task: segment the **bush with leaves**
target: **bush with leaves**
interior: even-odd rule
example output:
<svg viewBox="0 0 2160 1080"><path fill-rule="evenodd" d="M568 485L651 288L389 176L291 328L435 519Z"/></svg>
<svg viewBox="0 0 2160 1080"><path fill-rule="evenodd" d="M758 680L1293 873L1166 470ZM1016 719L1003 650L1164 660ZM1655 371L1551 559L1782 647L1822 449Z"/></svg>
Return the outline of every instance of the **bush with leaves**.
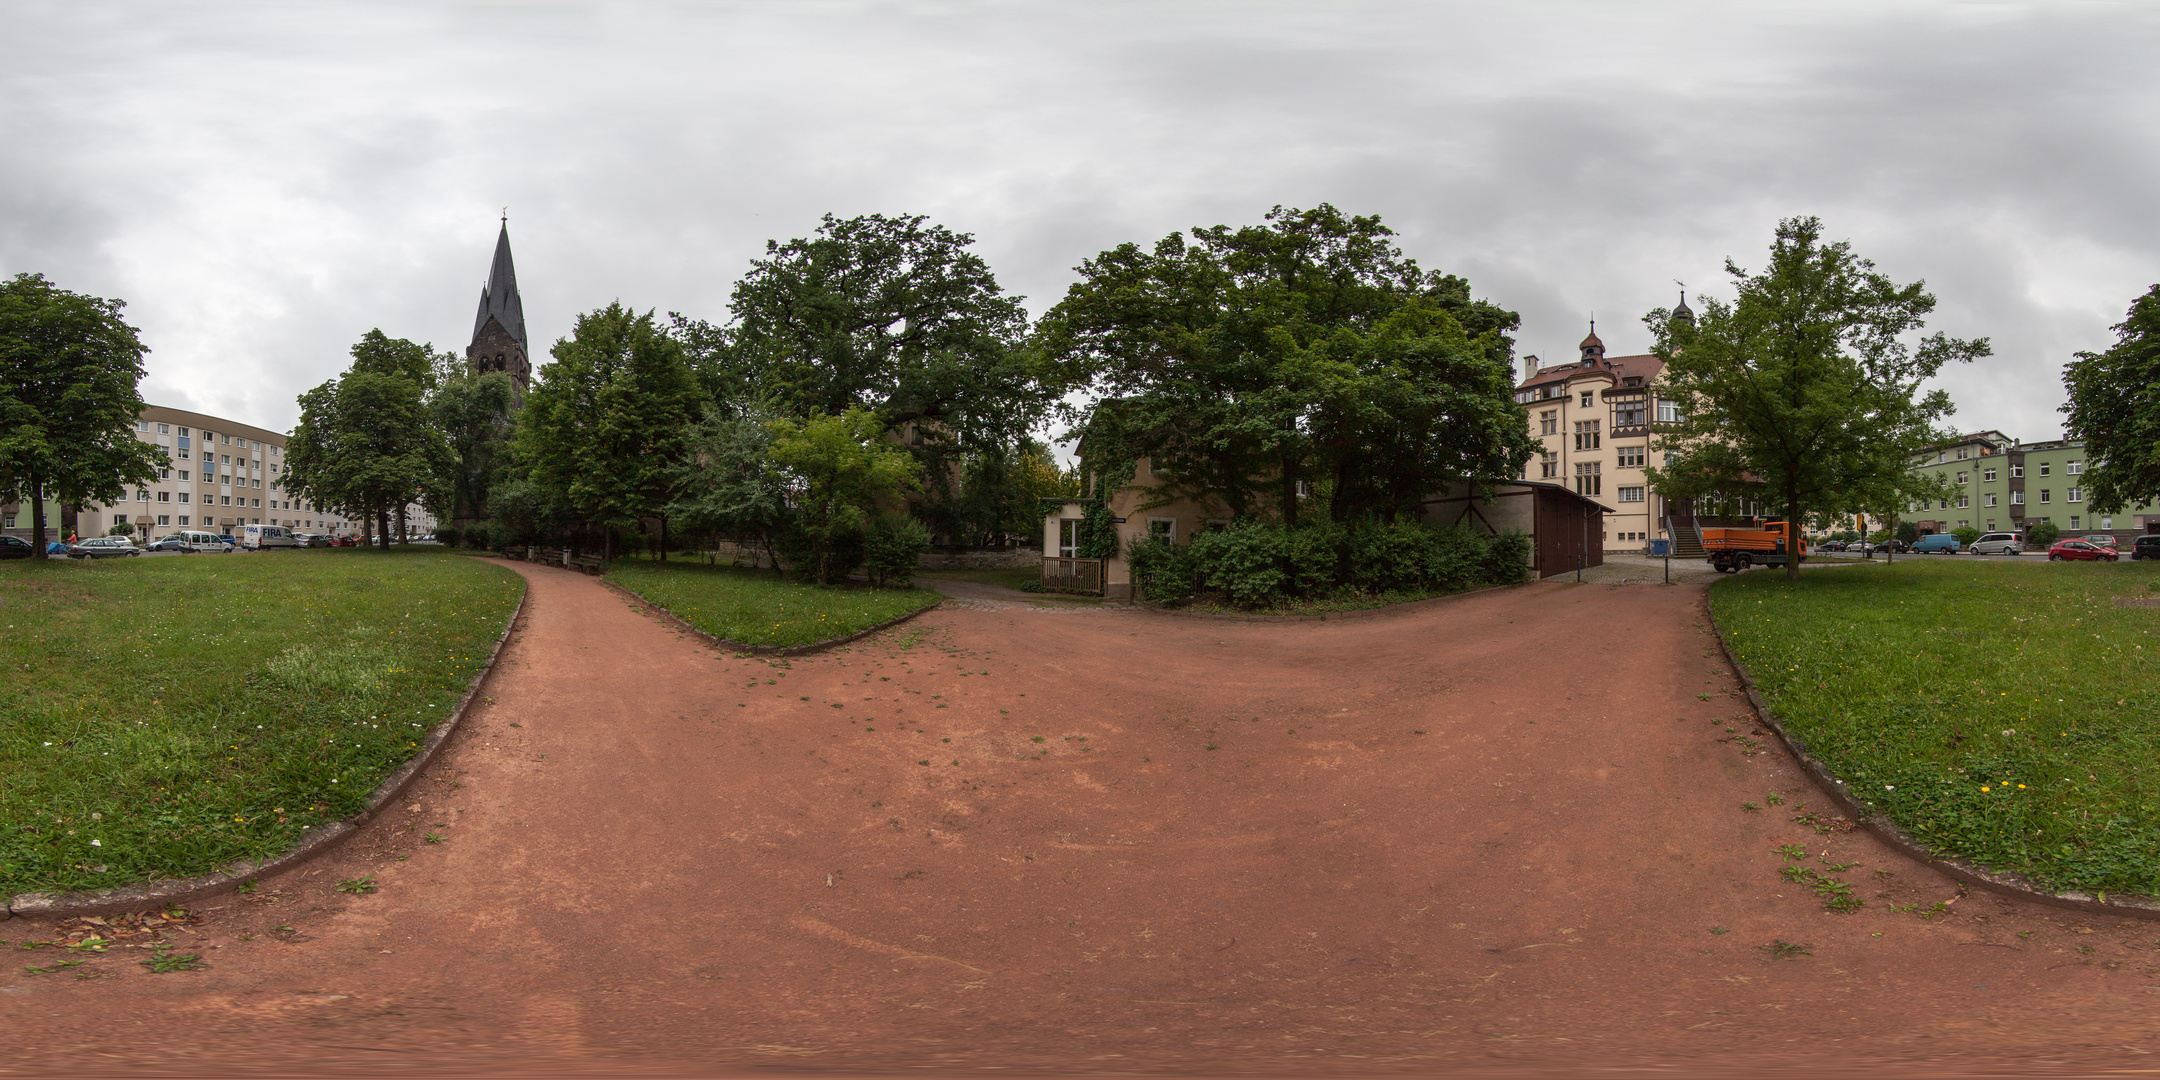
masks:
<svg viewBox="0 0 2160 1080"><path fill-rule="evenodd" d="M1983 534L1980 529L1968 525L1964 525L1951 530L1951 534L1958 540L1961 546L1968 547L1976 541Z"/></svg>
<svg viewBox="0 0 2160 1080"><path fill-rule="evenodd" d="M2060 528L2051 520L2044 519L2029 530L2028 537L2029 543L2041 548L2050 547L2060 536Z"/></svg>
<svg viewBox="0 0 2160 1080"><path fill-rule="evenodd" d="M921 467L907 451L884 438L884 426L874 412L852 406L840 415L771 421L770 458L787 478L794 493L795 521L784 538L783 549L803 579L831 584L842 580L863 561L865 532L874 520L903 506L905 494L918 488Z"/></svg>
<svg viewBox="0 0 2160 1080"><path fill-rule="evenodd" d="M444 546L453 548L458 547L465 531L458 526L443 524L437 526L434 531L435 538Z"/></svg>
<svg viewBox="0 0 2160 1080"><path fill-rule="evenodd" d="M1158 603L1175 603L1189 599L1196 590L1196 565L1188 550L1161 538L1146 536L1135 538L1128 546L1126 557L1136 597Z"/></svg>
<svg viewBox="0 0 2160 1080"><path fill-rule="evenodd" d="M921 557L930 548L931 536L927 528L914 518L900 515L889 515L876 520L867 531L864 541L864 564L872 585L902 587L910 586Z"/></svg>

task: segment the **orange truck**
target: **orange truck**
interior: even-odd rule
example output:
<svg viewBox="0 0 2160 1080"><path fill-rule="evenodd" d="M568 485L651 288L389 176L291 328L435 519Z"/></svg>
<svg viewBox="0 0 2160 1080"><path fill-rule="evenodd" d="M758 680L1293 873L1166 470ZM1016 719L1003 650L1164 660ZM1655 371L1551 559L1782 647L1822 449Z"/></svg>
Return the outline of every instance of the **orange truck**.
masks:
<svg viewBox="0 0 2160 1080"><path fill-rule="evenodd" d="M1705 528L1701 530L1701 543L1708 561L1721 573L1735 573L1757 565L1785 567L1793 551L1803 563L1806 559L1806 543L1804 539L1793 540L1788 551L1788 527L1786 521L1765 522L1761 528Z"/></svg>

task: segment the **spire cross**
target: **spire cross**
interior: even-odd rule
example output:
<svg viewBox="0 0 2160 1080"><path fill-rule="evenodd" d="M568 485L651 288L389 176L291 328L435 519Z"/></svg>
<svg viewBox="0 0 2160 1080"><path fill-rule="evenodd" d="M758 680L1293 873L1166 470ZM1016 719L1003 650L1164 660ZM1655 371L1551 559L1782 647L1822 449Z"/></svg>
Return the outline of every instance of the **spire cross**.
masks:
<svg viewBox="0 0 2160 1080"><path fill-rule="evenodd" d="M507 222L507 206L502 207L502 212L501 221L505 226Z"/></svg>

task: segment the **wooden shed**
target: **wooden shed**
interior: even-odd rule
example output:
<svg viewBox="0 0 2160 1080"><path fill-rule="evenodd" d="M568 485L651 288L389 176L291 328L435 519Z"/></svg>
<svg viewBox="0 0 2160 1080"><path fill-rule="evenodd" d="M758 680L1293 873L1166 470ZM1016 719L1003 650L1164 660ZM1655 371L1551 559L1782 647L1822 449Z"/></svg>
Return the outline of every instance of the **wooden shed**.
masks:
<svg viewBox="0 0 2160 1080"><path fill-rule="evenodd" d="M1513 529L1530 535L1529 565L1537 579L1601 565L1604 534L1603 516L1614 511L1561 485L1534 481L1512 481L1494 485L1489 496L1479 496L1469 483L1458 483L1423 502L1426 523L1440 525L1468 524L1496 535Z"/></svg>

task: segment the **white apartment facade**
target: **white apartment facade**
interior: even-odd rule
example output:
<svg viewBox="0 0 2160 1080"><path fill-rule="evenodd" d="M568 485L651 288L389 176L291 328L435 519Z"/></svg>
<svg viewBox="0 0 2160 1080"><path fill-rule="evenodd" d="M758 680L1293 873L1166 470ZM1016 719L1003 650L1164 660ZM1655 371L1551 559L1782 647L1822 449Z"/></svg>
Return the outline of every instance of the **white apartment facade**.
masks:
<svg viewBox="0 0 2160 1080"><path fill-rule="evenodd" d="M275 524L337 536L354 531L354 524L341 514L321 509L293 496L283 488L285 436L278 432L190 411L150 405L141 412L133 430L136 438L163 448L168 463L153 481L131 488L123 499L109 504L89 504L78 509L76 531L84 537L106 534L115 526L129 526L138 539L153 539L181 529L231 533L244 524Z"/></svg>

